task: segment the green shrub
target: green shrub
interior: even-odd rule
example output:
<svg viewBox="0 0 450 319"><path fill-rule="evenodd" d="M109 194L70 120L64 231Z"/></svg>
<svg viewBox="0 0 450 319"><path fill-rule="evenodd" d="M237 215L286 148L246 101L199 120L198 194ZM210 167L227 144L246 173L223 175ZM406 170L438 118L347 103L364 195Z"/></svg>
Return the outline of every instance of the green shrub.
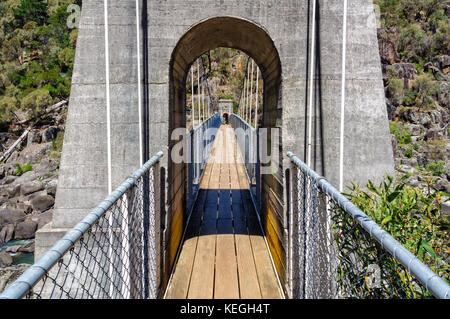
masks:
<svg viewBox="0 0 450 319"><path fill-rule="evenodd" d="M50 94L48 90L44 89L38 89L33 91L23 98L22 103L22 107L27 110L31 112L32 114L36 115L43 111L46 107L51 105L52 101L51 95Z"/></svg>
<svg viewBox="0 0 450 319"><path fill-rule="evenodd" d="M405 151L405 156L408 158L412 158L413 156L413 152L412 148L410 148Z"/></svg>
<svg viewBox="0 0 450 319"><path fill-rule="evenodd" d="M434 162L428 163L427 167L426 165L426 170L432 173L434 177L435 176L443 176L445 173L445 163L442 161L437 161L439 162Z"/></svg>
<svg viewBox="0 0 450 319"><path fill-rule="evenodd" d="M3 96L0 100L0 120L5 122L9 122L10 120L14 118L14 111L16 111L19 105L18 101L15 97Z"/></svg>
<svg viewBox="0 0 450 319"><path fill-rule="evenodd" d="M399 105L402 101L404 85L404 83L402 79L394 78L392 79L391 79L387 87L388 96L391 97L395 105Z"/></svg>
<svg viewBox="0 0 450 319"><path fill-rule="evenodd" d="M18 162L16 165L17 168L15 174L18 176L20 176L25 173L33 170L32 165L33 164L26 164L23 166L21 166Z"/></svg>
<svg viewBox="0 0 450 319"><path fill-rule="evenodd" d="M412 138L410 133L409 133L405 127L403 127L401 131L398 128L398 122L392 121L390 123L390 130L391 134L395 135L397 139L397 140L400 145L409 144L412 142Z"/></svg>
<svg viewBox="0 0 450 319"><path fill-rule="evenodd" d="M449 225L448 218L442 214L443 195L450 196L441 192L426 192L405 184L402 180L396 181L388 175L377 187L369 180L366 190L354 185L348 188L351 192L347 196L363 211L408 249L417 256L432 269L448 280L450 272L450 268L445 259L445 251L448 247L448 237Z"/></svg>

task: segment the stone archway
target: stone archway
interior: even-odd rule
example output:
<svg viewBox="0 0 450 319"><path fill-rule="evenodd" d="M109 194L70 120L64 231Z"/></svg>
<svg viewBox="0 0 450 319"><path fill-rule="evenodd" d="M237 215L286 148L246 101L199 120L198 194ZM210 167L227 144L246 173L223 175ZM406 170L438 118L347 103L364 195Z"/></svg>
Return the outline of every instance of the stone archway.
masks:
<svg viewBox="0 0 450 319"><path fill-rule="evenodd" d="M192 64L199 56L208 51L221 47L228 47L240 50L252 57L261 70L264 86L262 128L281 128L281 107L279 98L281 87L281 64L278 52L271 38L263 28L248 20L235 17L226 16L210 18L199 22L187 30L176 45L171 57L169 73L169 137L174 129L185 126L186 80L188 72ZM168 244L166 251L167 264L169 272L175 259L177 249L181 241L182 234L186 219L186 167L185 163L177 164L168 159L168 215L170 219L167 226L169 232L167 236ZM263 175L261 183L261 189L263 206L261 212L262 221L265 225L269 211L267 207L269 188L277 192L283 189L283 181L276 178L272 175ZM271 232L273 241L277 242L276 247L281 247L282 233ZM283 255L277 251L271 253L277 256L278 264L282 263ZM283 216L283 208L279 205L280 211L274 211L275 205L269 212ZM172 147L180 141L172 139L169 143L169 154L171 153ZM276 159L279 171L276 175L281 176L281 159ZM281 145L281 133L278 141L268 141L268 144ZM266 136L270 140L270 133Z"/></svg>

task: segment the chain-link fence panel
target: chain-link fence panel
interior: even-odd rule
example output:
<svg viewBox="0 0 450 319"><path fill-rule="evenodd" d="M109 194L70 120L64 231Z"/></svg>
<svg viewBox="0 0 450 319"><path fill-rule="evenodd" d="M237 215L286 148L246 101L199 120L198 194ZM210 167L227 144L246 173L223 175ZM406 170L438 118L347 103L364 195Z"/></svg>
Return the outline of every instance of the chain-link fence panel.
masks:
<svg viewBox="0 0 450 319"><path fill-rule="evenodd" d="M293 298L426 298L431 297L450 298L450 286L365 214L354 205L330 184L291 153L287 153L291 160L289 188L289 239L288 266L288 287Z"/></svg>
<svg viewBox="0 0 450 319"><path fill-rule="evenodd" d="M160 219L160 191L159 160L164 155L160 152L130 177L61 239L20 277L1 294L0 298L67 299L137 299L157 297L160 281Z"/></svg>

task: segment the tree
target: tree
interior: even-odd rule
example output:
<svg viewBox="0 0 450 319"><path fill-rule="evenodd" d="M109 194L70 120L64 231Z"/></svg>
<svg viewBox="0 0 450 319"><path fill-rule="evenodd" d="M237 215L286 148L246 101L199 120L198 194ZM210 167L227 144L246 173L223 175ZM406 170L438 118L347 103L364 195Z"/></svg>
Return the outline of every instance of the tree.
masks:
<svg viewBox="0 0 450 319"><path fill-rule="evenodd" d="M35 21L39 26L43 25L46 21L48 17L47 11L48 7L47 3L41 0L22 0L19 6L13 10L16 19L20 25L24 25L27 21Z"/></svg>
<svg viewBox="0 0 450 319"><path fill-rule="evenodd" d="M20 41L17 37L14 37L9 40L7 40L3 41L2 48L2 52L3 58L7 61L14 61L18 59L22 54L22 49Z"/></svg>
<svg viewBox="0 0 450 319"><path fill-rule="evenodd" d="M14 97L7 96L3 96L0 100L0 120L3 122L8 122L12 120L15 116L13 112L17 110L19 104L16 98Z"/></svg>
<svg viewBox="0 0 450 319"><path fill-rule="evenodd" d="M22 107L28 111L33 115L36 115L43 111L46 107L52 104L52 98L48 90L44 89L38 89L33 91L27 95L22 99Z"/></svg>

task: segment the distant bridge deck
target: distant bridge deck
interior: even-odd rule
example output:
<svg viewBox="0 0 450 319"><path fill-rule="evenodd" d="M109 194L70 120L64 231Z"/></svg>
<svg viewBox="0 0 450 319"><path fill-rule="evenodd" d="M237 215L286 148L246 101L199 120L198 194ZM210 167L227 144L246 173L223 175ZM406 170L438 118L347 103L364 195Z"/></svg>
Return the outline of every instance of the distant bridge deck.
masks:
<svg viewBox="0 0 450 319"><path fill-rule="evenodd" d="M249 299L270 298L274 299L283 297L259 223L249 193L249 187L244 166L237 161L237 144L231 127L223 124L219 129L200 186L199 194L186 233L177 264L166 293L166 298L211 299L236 298Z"/></svg>

